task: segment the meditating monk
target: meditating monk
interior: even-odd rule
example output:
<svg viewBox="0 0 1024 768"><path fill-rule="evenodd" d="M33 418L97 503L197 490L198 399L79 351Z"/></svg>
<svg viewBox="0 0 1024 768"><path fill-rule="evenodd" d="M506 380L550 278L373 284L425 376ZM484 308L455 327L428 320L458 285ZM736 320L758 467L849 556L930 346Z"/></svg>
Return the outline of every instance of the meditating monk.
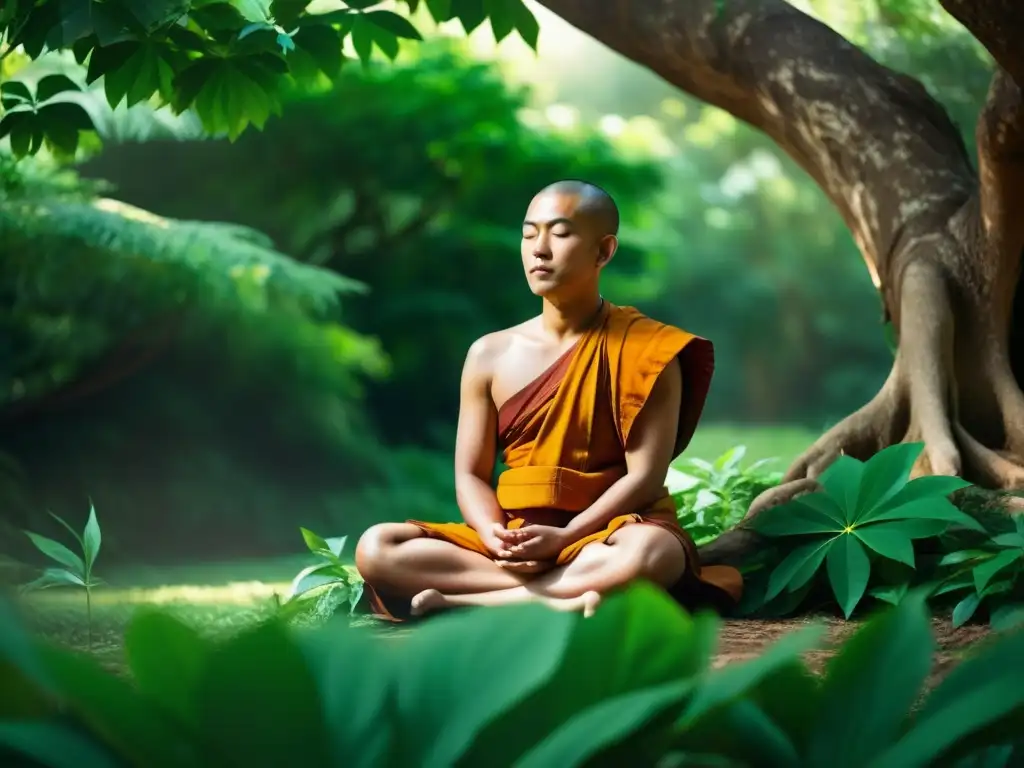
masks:
<svg viewBox="0 0 1024 768"><path fill-rule="evenodd" d="M664 487L670 462L688 445L701 414L714 368L711 342L648 318L633 308L615 306L601 297L600 274L616 253L620 214L609 194L589 183L571 180L549 185L531 201L523 225L521 253L529 289L543 300L541 314L519 325L481 337L469 349L463 370L455 455L456 493L464 523L388 522L368 529L357 544L356 556L375 614L396 621L455 606L491 606L538 600L556 609L593 614L604 594L640 578L663 586L686 606L739 599L742 583L738 571L722 566L701 568L692 538L679 526L674 503ZM491 487L498 449L507 468Z"/></svg>

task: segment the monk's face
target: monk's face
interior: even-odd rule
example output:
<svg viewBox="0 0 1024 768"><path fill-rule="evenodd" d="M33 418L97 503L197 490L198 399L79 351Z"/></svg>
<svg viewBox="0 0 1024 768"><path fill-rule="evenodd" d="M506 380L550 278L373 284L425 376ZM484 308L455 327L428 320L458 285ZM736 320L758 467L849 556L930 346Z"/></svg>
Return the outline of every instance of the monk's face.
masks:
<svg viewBox="0 0 1024 768"><path fill-rule="evenodd" d="M539 194L532 200L524 220L521 247L521 254L528 283L534 295L553 297L561 295L569 296L578 292L594 289L601 270L614 254L617 238L604 232L600 222L583 210L578 210L579 196L571 194L548 192Z"/></svg>

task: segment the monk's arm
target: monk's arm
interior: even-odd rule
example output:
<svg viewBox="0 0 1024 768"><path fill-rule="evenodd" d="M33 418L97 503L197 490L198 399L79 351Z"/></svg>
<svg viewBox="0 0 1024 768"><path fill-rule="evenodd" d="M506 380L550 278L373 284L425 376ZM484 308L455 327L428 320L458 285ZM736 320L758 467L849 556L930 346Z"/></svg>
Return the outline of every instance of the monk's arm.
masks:
<svg viewBox="0 0 1024 768"><path fill-rule="evenodd" d="M666 477L674 452L682 400L682 373L678 361L673 361L660 374L630 433L626 451L627 473L610 487L590 507L573 518L566 529L566 537L571 543L603 529L613 517L638 511L657 501L664 493Z"/></svg>
<svg viewBox="0 0 1024 768"><path fill-rule="evenodd" d="M496 456L496 414L490 391L491 374L487 344L482 338L471 346L464 365L460 389L460 403L455 452L455 479L457 503L467 524L479 533L488 547L492 550L501 546L492 533L495 523L504 527L506 519L491 485Z"/></svg>

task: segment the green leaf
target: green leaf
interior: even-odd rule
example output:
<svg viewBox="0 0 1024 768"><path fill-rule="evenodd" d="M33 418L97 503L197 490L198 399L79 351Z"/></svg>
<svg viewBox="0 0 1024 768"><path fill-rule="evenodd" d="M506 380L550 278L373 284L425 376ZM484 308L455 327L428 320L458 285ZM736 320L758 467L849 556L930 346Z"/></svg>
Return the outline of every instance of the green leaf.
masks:
<svg viewBox="0 0 1024 768"><path fill-rule="evenodd" d="M978 549L970 549L966 550L960 550L948 553L940 559L938 565L943 566L957 565L965 562L982 559L987 559L992 557L994 553L984 550Z"/></svg>
<svg viewBox="0 0 1024 768"><path fill-rule="evenodd" d="M980 593L984 591L989 582L996 574L1020 560L1024 555L1024 550L1007 550L999 553L994 557L980 564L974 568L973 573L976 590Z"/></svg>
<svg viewBox="0 0 1024 768"><path fill-rule="evenodd" d="M854 528L853 533L862 542L881 556L915 567L914 547L911 540L898 522L870 525Z"/></svg>
<svg viewBox="0 0 1024 768"><path fill-rule="evenodd" d="M952 624L954 628L959 628L968 622L973 616L980 605L982 597L978 592L971 592L962 599L954 608L952 615Z"/></svg>
<svg viewBox="0 0 1024 768"><path fill-rule="evenodd" d="M485 0L485 11L488 16L495 42L499 43L511 34L515 27L515 19L510 3L505 0Z"/></svg>
<svg viewBox="0 0 1024 768"><path fill-rule="evenodd" d="M690 678L706 667L710 650L708 628L716 622L713 617L699 616L692 620L661 590L639 583L622 592L608 596L592 618L542 611L537 619L526 620L511 612L501 628L493 629L499 609L485 609L479 617L480 629L461 626L462 635L447 639L446 654L472 662L463 674L460 667L439 669L417 685L434 686L433 709L441 709L417 729L434 741L431 758L415 762L419 765L452 765L441 758L458 753L451 741L472 738L472 748L462 756L461 765L492 765L495 746L501 744L501 763L512 765L536 743L585 707L620 695ZM508 654L492 653L484 642L497 643L502 651L508 647L507 641L489 638L502 631L520 639L516 657L532 660L514 676L503 680L501 686L481 688L470 700L456 687L471 685ZM556 636L557 645L542 637L535 641L534 635L546 635L568 619L569 625ZM518 677L527 674L533 683L528 695ZM403 682L398 694L404 698L407 682ZM480 708L492 713L485 718L475 709ZM448 701L458 701L457 710L451 710ZM508 733L518 733L519 739L507 740ZM544 668L542 673L534 671L534 663ZM602 674L593 675L596 663ZM451 690L452 697L438 695Z"/></svg>
<svg viewBox="0 0 1024 768"><path fill-rule="evenodd" d="M886 502L888 507L896 507L915 501L939 497L946 498L953 493L972 485L958 476L924 476L911 480Z"/></svg>
<svg viewBox="0 0 1024 768"><path fill-rule="evenodd" d="M805 757L805 764L854 768L874 764L872 760L898 736L905 719L931 669L934 644L923 593L911 593L900 605L872 619L845 644L829 665L818 704L818 716Z"/></svg>
<svg viewBox="0 0 1024 768"><path fill-rule="evenodd" d="M139 50L139 44L135 42L125 42L103 47L98 47L93 50L90 58L86 78L86 83L91 84L109 72L114 72L124 65L133 54Z"/></svg>
<svg viewBox="0 0 1024 768"><path fill-rule="evenodd" d="M23 586L22 591L26 592L56 586L72 586L85 587L86 583L83 578L68 570L56 568L51 568L45 570L41 576L35 580Z"/></svg>
<svg viewBox="0 0 1024 768"><path fill-rule="evenodd" d="M837 539L833 537L822 540L817 540L793 550L773 571L769 579L767 591L764 600L771 600L789 586L793 579L798 574L802 575L811 569L805 568L811 561L815 564L811 574L819 567L827 554L829 546ZM802 583L796 584L794 588L798 588L807 582L806 578Z"/></svg>
<svg viewBox="0 0 1024 768"><path fill-rule="evenodd" d="M998 546L1012 548L1020 548L1024 549L1024 535L1017 532L1009 532L992 537L992 542Z"/></svg>
<svg viewBox="0 0 1024 768"><path fill-rule="evenodd" d="M905 583L881 586L869 590L869 595L892 605L899 605L905 597L908 592L909 584Z"/></svg>
<svg viewBox="0 0 1024 768"><path fill-rule="evenodd" d="M0 104L5 109L9 109L20 104L32 104L35 100L27 85L23 82L15 80L8 80L0 84Z"/></svg>
<svg viewBox="0 0 1024 768"><path fill-rule="evenodd" d="M122 763L104 747L84 734L67 726L54 723L23 721L19 722L0 722L0 753L27 758L34 764L44 765L50 768L117 768Z"/></svg>
<svg viewBox="0 0 1024 768"><path fill-rule="evenodd" d="M803 654L819 646L824 635L824 626L812 625L787 634L771 646L760 656L752 660L730 665L707 674L705 679L698 687L681 718L679 728L690 728L698 719L706 716L719 706L743 696L751 689L760 684L783 666L797 662Z"/></svg>
<svg viewBox="0 0 1024 768"><path fill-rule="evenodd" d="M25 531L26 535L39 550L48 557L70 568L78 577L84 577L85 573L84 564L81 558L61 543L40 535Z"/></svg>
<svg viewBox="0 0 1024 768"><path fill-rule="evenodd" d="M104 670L91 658L44 646L40 651L43 661L55 680L68 709L92 731L130 764L151 766L155 768L177 768L182 765L203 763L194 743L129 682ZM166 747L172 744L176 746L172 751Z"/></svg>
<svg viewBox="0 0 1024 768"><path fill-rule="evenodd" d="M196 707L198 687L211 649L195 630L170 615L144 610L133 617L125 632L125 648L127 660L134 680L141 691L159 703L183 722L197 728L203 724L199 721Z"/></svg>
<svg viewBox="0 0 1024 768"><path fill-rule="evenodd" d="M364 21L361 17L357 17L353 23L350 35L353 47L364 66L368 64L371 57L375 38L375 28L370 24Z"/></svg>
<svg viewBox="0 0 1024 768"><path fill-rule="evenodd" d="M994 631L1001 632L1012 630L1024 625L1024 605L1008 604L999 607L991 612L990 622Z"/></svg>
<svg viewBox="0 0 1024 768"><path fill-rule="evenodd" d="M83 534L82 541L85 558L86 572L90 573L100 550L101 544L101 531L96 516L94 505L90 502L90 513Z"/></svg>
<svg viewBox="0 0 1024 768"><path fill-rule="evenodd" d="M116 108L125 98L128 106L132 106L151 97L155 92L169 98L174 69L162 57L160 49L154 43L143 43L119 66L106 72L104 76L105 93L111 108Z"/></svg>
<svg viewBox="0 0 1024 768"><path fill-rule="evenodd" d="M454 14L451 0L425 0L426 5L432 16L437 23L448 21L454 18Z"/></svg>
<svg viewBox="0 0 1024 768"><path fill-rule="evenodd" d="M843 522L854 522L857 509L860 490L865 465L858 460L847 455L841 455L822 473L818 480L828 494L839 506L843 513Z"/></svg>
<svg viewBox="0 0 1024 768"><path fill-rule="evenodd" d="M516 761L517 768L547 768L551 766L566 767L584 765L600 754L604 748L621 743L668 710L680 706L694 684L692 680L679 680L634 691L606 699L575 714Z"/></svg>
<svg viewBox="0 0 1024 768"><path fill-rule="evenodd" d="M300 571L292 581L288 594L289 598L296 597L312 589L338 582L348 583L348 573L343 567L333 563L323 563L306 567Z"/></svg>
<svg viewBox="0 0 1024 768"><path fill-rule="evenodd" d="M207 130L214 133L225 132L232 141L238 138L250 122L260 128L264 126L271 113L272 103L260 80L261 72L257 65L244 66L244 61L228 60L221 63L210 71L195 99L195 109ZM330 555L330 549L316 553L326 556Z"/></svg>
<svg viewBox="0 0 1024 768"><path fill-rule="evenodd" d="M913 768L940 764L940 760L954 750L966 750L973 735L985 733L988 744L992 743L992 729L1001 723L1005 723L1004 738L1008 741L1020 732L1020 715L1024 702L1024 666L1019 662L1024 656L1024 633L1013 632L997 635L994 641L986 644L970 658L957 665L927 699L915 718L913 728L872 764L873 768Z"/></svg>
<svg viewBox="0 0 1024 768"><path fill-rule="evenodd" d="M536 50L539 38L539 24L532 13L521 0L508 0L510 7L510 13L516 29L519 33L521 37L532 49Z"/></svg>
<svg viewBox="0 0 1024 768"><path fill-rule="evenodd" d="M919 519L949 521L980 532L985 532L984 528L972 517L962 512L945 499L936 497L914 501L895 507L888 507L883 511L871 515L860 520L861 525L867 522L880 522L888 520Z"/></svg>
<svg viewBox="0 0 1024 768"><path fill-rule="evenodd" d="M422 36L409 20L391 11L383 10L369 11L362 17L394 36L399 38L415 40L422 40Z"/></svg>
<svg viewBox="0 0 1024 768"><path fill-rule="evenodd" d="M924 449L924 443L903 443L890 446L878 452L867 461L864 466L857 507L858 519L863 519L885 506L887 502L908 484L910 473L914 464Z"/></svg>
<svg viewBox="0 0 1024 768"><path fill-rule="evenodd" d="M464 30L467 36L483 23L486 18L486 13L484 7L484 0L450 0L451 4L451 12L454 18L458 18Z"/></svg>
<svg viewBox="0 0 1024 768"><path fill-rule="evenodd" d="M843 526L835 517L820 509L817 505L821 503L821 498L828 499L822 494L815 494L819 498L810 502L811 495L798 498L784 504L764 510L752 519L749 527L762 534L768 536L784 536L831 533L835 534L843 532Z"/></svg>
<svg viewBox="0 0 1024 768"><path fill-rule="evenodd" d="M331 27L326 25L311 25L300 28L293 37L296 47L310 55L318 68L326 75L331 78L336 77L341 68L343 59L342 52L342 42L339 33Z"/></svg>
<svg viewBox="0 0 1024 768"><path fill-rule="evenodd" d="M864 549L856 537L847 534L840 537L829 549L827 561L827 570L832 588L838 602L846 618L850 616L865 592L870 574L870 562Z"/></svg>
<svg viewBox="0 0 1024 768"><path fill-rule="evenodd" d="M333 553L326 539L306 528L300 526L300 531L303 538L304 542L311 553L331 558Z"/></svg>
<svg viewBox="0 0 1024 768"><path fill-rule="evenodd" d="M310 0L273 0L270 5L270 12L275 22L285 28L289 29L294 27L300 17L310 3Z"/></svg>
<svg viewBox="0 0 1024 768"><path fill-rule="evenodd" d="M59 74L52 74L44 77L38 82L36 89L36 98L37 102L44 102L57 94L69 91L80 92L81 89L79 85L65 75Z"/></svg>
<svg viewBox="0 0 1024 768"><path fill-rule="evenodd" d="M318 686L305 655L284 627L276 622L268 622L260 626L247 630L210 652L199 686L198 721L213 725L208 732L211 742L222 754L231 756L233 763L248 765L325 765L330 763L328 741Z"/></svg>

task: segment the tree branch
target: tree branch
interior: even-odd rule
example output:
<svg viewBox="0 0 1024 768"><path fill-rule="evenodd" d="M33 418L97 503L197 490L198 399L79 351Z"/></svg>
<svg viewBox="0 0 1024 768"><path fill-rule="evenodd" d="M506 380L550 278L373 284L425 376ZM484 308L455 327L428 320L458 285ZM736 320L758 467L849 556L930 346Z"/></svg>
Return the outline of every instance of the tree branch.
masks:
<svg viewBox="0 0 1024 768"><path fill-rule="evenodd" d="M968 201L976 189L976 177L958 131L946 113L918 81L882 66L828 27L781 0L629 0L540 0L542 4L571 24L701 100L721 108L765 132L816 180L846 220L890 311L898 309L900 276L906 265L904 255L922 238L945 230L948 219Z"/></svg>
<svg viewBox="0 0 1024 768"><path fill-rule="evenodd" d="M1017 0L940 0L940 5L969 31L989 52L998 64L1017 84L1024 84L1024 48L1021 44L1021 35L1024 30L1024 4Z"/></svg>

